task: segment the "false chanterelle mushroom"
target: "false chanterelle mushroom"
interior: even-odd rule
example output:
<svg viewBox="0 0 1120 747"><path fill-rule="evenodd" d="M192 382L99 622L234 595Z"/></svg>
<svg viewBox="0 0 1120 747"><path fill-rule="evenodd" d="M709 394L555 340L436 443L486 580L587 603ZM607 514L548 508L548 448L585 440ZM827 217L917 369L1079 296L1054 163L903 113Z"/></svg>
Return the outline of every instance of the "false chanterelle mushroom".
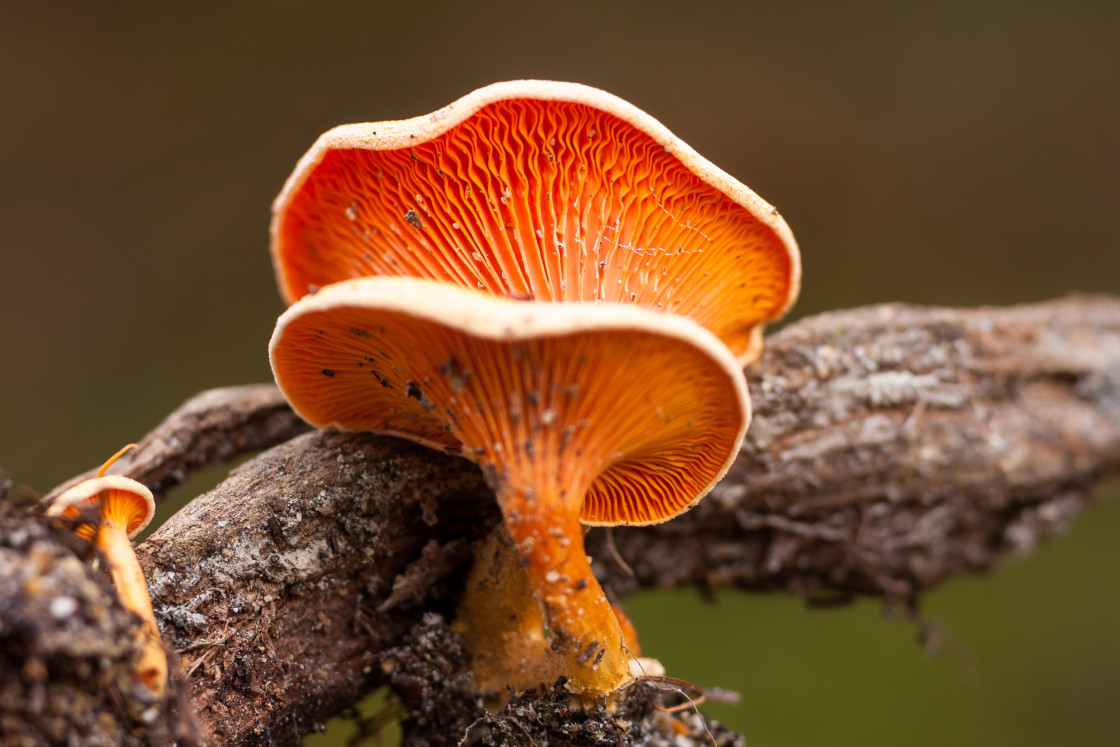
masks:
<svg viewBox="0 0 1120 747"><path fill-rule="evenodd" d="M47 515L77 520L74 531L80 537L93 541L103 555L123 607L137 615L141 619L142 655L134 670L135 679L157 697L163 697L167 680L167 662L143 573L129 540L146 527L154 515L155 505L151 491L139 482L123 476L105 474L109 467L136 444L129 444L104 463L93 478L84 480L63 492L47 508ZM80 521L87 510L93 511L97 519L89 522Z"/></svg>
<svg viewBox="0 0 1120 747"><path fill-rule="evenodd" d="M521 303L423 279L374 277L336 283L298 301L279 318L269 351L279 386L300 416L317 426L395 434L434 447L457 451L478 462L497 496L510 537L526 567L528 584L573 692L594 696L612 692L631 678L622 627L588 566L580 524L655 524L689 508L724 474L737 452L750 417L744 376L734 357L711 333L688 319L623 304Z"/></svg>
<svg viewBox="0 0 1120 747"><path fill-rule="evenodd" d="M655 119L616 96L579 84L543 81L513 81L484 87L432 114L406 120L340 126L323 134L301 160L273 205L271 251L281 293L288 303L338 280L369 275L402 275L441 280L497 295L545 301L617 301L689 316L715 333L745 365L760 355L764 324L781 316L794 302L801 282L798 248L784 219L755 193L696 153Z"/></svg>

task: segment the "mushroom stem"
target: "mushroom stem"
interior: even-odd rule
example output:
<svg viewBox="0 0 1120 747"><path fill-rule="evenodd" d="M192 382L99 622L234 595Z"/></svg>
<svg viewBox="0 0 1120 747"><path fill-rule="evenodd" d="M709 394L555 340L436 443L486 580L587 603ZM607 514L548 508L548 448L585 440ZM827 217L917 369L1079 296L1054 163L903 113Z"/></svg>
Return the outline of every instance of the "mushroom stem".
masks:
<svg viewBox="0 0 1120 747"><path fill-rule="evenodd" d="M511 693L551 684L564 674L563 662L545 638L543 613L529 586L525 571L504 524L500 522L487 538L476 544L473 563L452 629L462 636L473 688L487 698L487 706L495 710L505 706Z"/></svg>
<svg viewBox="0 0 1120 747"><path fill-rule="evenodd" d="M158 697L162 697L165 691L167 676L167 661L154 615L144 576L130 542L124 522L111 516L106 516L98 530L96 543L105 558L122 606L139 616L142 622L141 636L143 645L143 654L133 673L136 679Z"/></svg>
<svg viewBox="0 0 1120 747"><path fill-rule="evenodd" d="M557 637L546 638L546 631L552 632L545 621L542 607L530 585L525 563L513 545L504 521L496 527L487 538L476 545L474 562L452 629L462 635L467 656L467 667L472 673L472 686L487 698L487 706L496 709L507 704L510 693L552 684L563 674L571 680L567 658L552 647ZM619 623L623 652L636 656L640 653L635 629L620 608L612 603L611 608ZM606 683L618 681L619 677L599 675L598 679ZM647 667L652 660L642 660Z"/></svg>
<svg viewBox="0 0 1120 747"><path fill-rule="evenodd" d="M603 694L616 690L629 679L628 657L619 620L592 571L585 551L579 513L584 491L579 491L575 505L558 488L557 495L543 495L539 484L534 488L521 488L508 485L494 487L511 537L524 564L531 588L542 609L552 648L563 660L570 691L581 694Z"/></svg>

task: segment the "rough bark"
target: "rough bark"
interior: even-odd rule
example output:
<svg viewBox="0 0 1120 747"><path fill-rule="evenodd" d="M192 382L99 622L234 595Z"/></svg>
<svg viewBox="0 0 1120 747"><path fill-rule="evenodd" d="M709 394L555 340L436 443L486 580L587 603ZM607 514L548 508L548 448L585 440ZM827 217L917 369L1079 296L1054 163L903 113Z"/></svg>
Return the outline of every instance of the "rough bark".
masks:
<svg viewBox="0 0 1120 747"><path fill-rule="evenodd" d="M739 459L719 486L687 518L644 530L616 531L616 543L643 585L705 584L811 593L819 590L904 595L928 589L958 571L989 569L1010 553L1029 553L1042 539L1065 530L1083 508L1094 486L1120 471L1120 304L1114 298L1081 298L1003 309L951 310L890 305L826 314L799 322L770 339L764 360L748 375L756 414Z"/></svg>
<svg viewBox="0 0 1120 747"><path fill-rule="evenodd" d="M614 531L615 545L636 574L629 577L606 549L602 529L588 535L598 574L619 594L641 586L705 585L793 592L804 596L870 594L910 597L963 570L986 569L1064 529L1086 505L1094 485L1120 472L1120 301L1106 298L1074 298L1034 306L966 311L887 306L833 313L802 321L769 338L767 354L749 373L755 418L740 458L722 484L694 511L662 526ZM450 614L472 541L495 524L499 515L477 469L465 461L383 437L312 432L262 453L168 521L139 550L164 634L181 649L204 734L215 744L291 743L372 688L390 681L412 711L410 738L416 743L441 735L454 744L481 712L432 684L449 681L447 661L427 668L429 679L408 669L433 635L431 613ZM478 721L469 737L513 744L517 728L538 728L508 713L509 722ZM636 733L665 717L648 710L634 716ZM178 466L202 464L189 447L175 452ZM271 437L244 439L258 448L286 431L276 427ZM223 393L207 394L220 411ZM206 452L231 457L236 448Z"/></svg>

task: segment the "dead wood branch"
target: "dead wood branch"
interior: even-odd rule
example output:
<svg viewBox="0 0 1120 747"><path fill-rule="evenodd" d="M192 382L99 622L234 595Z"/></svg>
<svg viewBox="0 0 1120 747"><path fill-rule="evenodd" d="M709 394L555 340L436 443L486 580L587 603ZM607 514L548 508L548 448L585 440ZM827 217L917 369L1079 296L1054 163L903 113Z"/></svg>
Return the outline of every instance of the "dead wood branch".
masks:
<svg viewBox="0 0 1120 747"><path fill-rule="evenodd" d="M739 460L716 490L683 522L615 533L618 547L644 585L708 584L744 588L908 594L927 589L960 570L990 568L1011 552L1029 553L1042 539L1066 529L1097 483L1120 472L1120 302L1105 298L1073 298L1049 303L1003 309L956 310L887 306L832 313L801 321L773 337L759 366L749 376L756 414Z"/></svg>
<svg viewBox="0 0 1120 747"><path fill-rule="evenodd" d="M1120 472L1120 300L1105 298L1072 298L1033 306L965 311L891 306L832 313L799 322L770 338L766 355L749 374L755 417L741 457L723 483L694 512L659 527L615 531L616 546L637 575L625 575L606 550L601 530L588 536L599 574L619 593L635 587L693 584L814 593L914 595L963 570L991 568L1010 553L1031 551L1043 538L1063 530L1084 507L1095 484ZM427 611L450 612L471 541L498 520L496 507L475 467L469 463L388 438L315 432L300 436L254 458L166 523L140 550L164 632L183 652L203 728L213 742L292 744L318 723L392 677L379 653L399 645ZM238 451L210 446L195 452L179 449L174 468L146 467L154 475L172 475ZM258 449L294 427L291 423L242 440ZM206 393L212 406L227 394Z"/></svg>
<svg viewBox="0 0 1120 747"><path fill-rule="evenodd" d="M291 410L277 389L271 385L247 385L228 387L202 392L184 403L138 443L138 448L126 455L111 468L110 474L125 474L149 487L158 500L170 489L182 483L194 472L209 466L226 463L246 453L270 447L310 429ZM42 501L48 503L70 486L94 475L94 469L54 488Z"/></svg>

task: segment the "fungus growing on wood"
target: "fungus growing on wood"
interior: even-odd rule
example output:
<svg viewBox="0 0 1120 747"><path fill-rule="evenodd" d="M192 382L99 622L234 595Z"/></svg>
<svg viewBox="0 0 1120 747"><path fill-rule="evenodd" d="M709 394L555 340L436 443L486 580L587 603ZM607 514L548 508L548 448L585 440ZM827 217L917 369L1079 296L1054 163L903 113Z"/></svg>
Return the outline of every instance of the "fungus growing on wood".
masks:
<svg viewBox="0 0 1120 747"><path fill-rule="evenodd" d="M536 601L520 558L504 526L500 525L475 546L475 559L466 582L464 596L457 608L452 630L461 635L471 677L471 688L485 696L488 707L499 708L505 705L510 694L553 683L562 675L566 675L564 660L551 648L542 611ZM634 657L628 664L633 677L664 675L664 669L657 660L640 657L640 648L635 627L617 605L611 605L619 624L623 650Z"/></svg>
<svg viewBox="0 0 1120 747"><path fill-rule="evenodd" d="M105 474L109 467L136 444L128 444L101 466L95 477L81 482L60 494L47 509L47 515L75 520L74 532L77 536L93 541L103 555L123 607L140 617L143 652L134 672L135 679L158 697L164 696L167 678L167 663L143 573L129 541L146 527L154 516L155 504L151 491L139 482L123 476ZM88 511L96 514L96 521L82 521Z"/></svg>
<svg viewBox="0 0 1120 747"><path fill-rule="evenodd" d="M300 161L273 205L271 251L281 293L289 303L317 289L347 278L374 275L402 275L441 280L502 296L543 301L604 301L629 303L688 316L714 332L744 364L758 358L764 324L783 315L795 300L801 280L798 248L786 223L769 204L691 149L655 119L618 97L584 85L544 81L514 81L487 86L434 113L408 120L340 126L322 135Z"/></svg>
<svg viewBox="0 0 1120 747"><path fill-rule="evenodd" d="M529 584L574 692L594 695L612 692L631 678L619 621L589 568L580 525L656 524L690 508L722 477L736 455L749 421L749 401L742 372L733 356L711 333L688 319L627 305L525 304L423 279L374 277L340 282L298 301L279 318L269 351L277 382L296 412L315 426L393 434L476 460L495 492L511 539L526 567Z"/></svg>

